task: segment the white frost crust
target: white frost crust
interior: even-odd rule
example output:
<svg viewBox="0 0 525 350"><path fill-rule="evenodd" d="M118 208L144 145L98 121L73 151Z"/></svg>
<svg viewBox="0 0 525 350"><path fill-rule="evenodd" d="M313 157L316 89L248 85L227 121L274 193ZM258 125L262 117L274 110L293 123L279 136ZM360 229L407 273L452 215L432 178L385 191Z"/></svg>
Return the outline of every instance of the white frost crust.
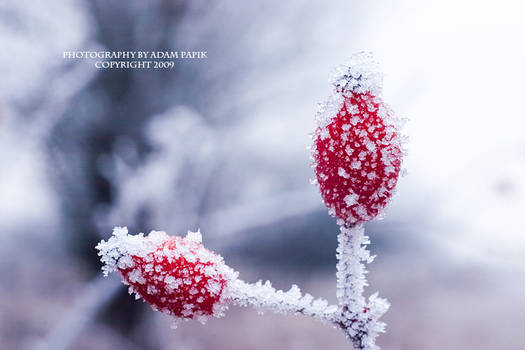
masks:
<svg viewBox="0 0 525 350"><path fill-rule="evenodd" d="M329 80L339 91L343 89L359 94L371 93L374 97L380 95L382 91L383 75L380 71L378 63L371 52L365 52L364 51L353 54L347 62L335 68L331 75Z"/></svg>
<svg viewBox="0 0 525 350"><path fill-rule="evenodd" d="M152 244L148 245L144 244L144 237L143 233L136 235L128 235L128 229L125 227L115 227L112 233L113 235L107 242L103 240L94 247L99 251L98 254L101 258L101 262L104 264L102 268L104 276L108 276L108 274L115 271L119 268L123 269L132 267L135 265L130 255L135 255L144 256L156 250L156 247ZM163 240L160 240L159 245Z"/></svg>
<svg viewBox="0 0 525 350"><path fill-rule="evenodd" d="M105 264L102 268L104 276L119 269L133 268L134 263L130 256L145 258L150 254L154 253L161 244L167 241L169 237L165 231L152 231L146 236L142 233L135 235L129 235L127 227L115 227L108 241L102 240L95 248L99 251L98 255L101 256L101 262ZM186 260L193 261L197 258L202 262L206 262L223 263L222 257L211 253L202 247L194 253L190 252L188 248L182 245L175 251L165 250L162 254L174 257L179 254L183 255ZM194 232L188 231L185 240L200 244L203 240L200 231Z"/></svg>
<svg viewBox="0 0 525 350"><path fill-rule="evenodd" d="M315 118L316 123L320 128L320 136L322 140L330 137L329 133L326 127L327 126L332 123L333 120L337 115L342 108L344 103L344 96L339 93L335 93L330 95L327 101L322 103L319 103Z"/></svg>

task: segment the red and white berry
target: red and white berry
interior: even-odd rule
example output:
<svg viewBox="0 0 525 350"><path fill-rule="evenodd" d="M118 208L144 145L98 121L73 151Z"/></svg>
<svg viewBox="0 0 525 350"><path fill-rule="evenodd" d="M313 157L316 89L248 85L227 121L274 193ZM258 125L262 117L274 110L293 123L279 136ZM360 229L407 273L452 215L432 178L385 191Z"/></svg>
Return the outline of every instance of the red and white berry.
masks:
<svg viewBox="0 0 525 350"><path fill-rule="evenodd" d="M322 197L331 214L343 220L345 224L359 224L370 220L379 215L393 194L400 173L403 153L398 120L391 109L381 99L382 74L378 73L377 64L369 53L360 53L352 57L348 65L339 67L332 80L335 90L327 102L321 104L316 118L317 126L313 136L312 156L314 169Z"/></svg>
<svg viewBox="0 0 525 350"><path fill-rule="evenodd" d="M236 279L236 273L225 264L221 256L213 253L202 246L200 232L188 232L187 237L169 236L164 232L154 230L148 235L128 235L127 228L115 228L112 237L107 241L100 242L97 246L101 260L105 264L102 269L105 275L113 271L119 271L123 278L123 282L129 286L130 293L134 292L138 298L142 298L155 309L173 316L178 319L196 319L204 323L209 316L221 317L227 306L226 290L231 282Z"/></svg>

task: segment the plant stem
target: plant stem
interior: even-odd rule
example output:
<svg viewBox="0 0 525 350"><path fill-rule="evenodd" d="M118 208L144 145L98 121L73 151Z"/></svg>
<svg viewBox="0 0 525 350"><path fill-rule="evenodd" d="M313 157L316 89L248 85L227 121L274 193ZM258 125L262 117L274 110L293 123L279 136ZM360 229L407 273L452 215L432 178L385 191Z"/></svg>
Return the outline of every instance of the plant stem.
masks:
<svg viewBox="0 0 525 350"><path fill-rule="evenodd" d="M375 339L379 333L384 332L385 324L377 320L390 307L386 300L378 298L376 294L372 295L367 302L363 295L364 288L367 284L365 263L371 263L374 257L370 255L367 246L370 242L368 237L364 235L364 229L362 225L342 225L338 237L337 262L337 293L338 305L329 305L325 299L315 299L309 294L303 295L298 287L294 284L288 292L274 289L269 281L251 284L237 279L230 285L227 293L232 303L242 306L251 306L260 312L270 310L277 313L290 314L300 314L316 318L324 322L328 322L343 330L355 349L368 350L375 350L379 349L375 343Z"/></svg>
<svg viewBox="0 0 525 350"><path fill-rule="evenodd" d="M316 318L322 321L331 323L335 323L338 313L338 309L337 305L329 305L327 301L321 298L315 299L308 293L303 295L297 285L293 285L289 291L275 290L269 281L262 283L262 281L252 284L237 279L230 287L229 295L233 303L242 306L252 306L261 313L265 310L270 310L277 313L288 314L300 314Z"/></svg>
<svg viewBox="0 0 525 350"><path fill-rule="evenodd" d="M364 225L341 225L338 237L337 260L337 297L339 305L340 321L338 325L345 333L356 349L368 349L372 350L379 349L375 343L375 339L379 333L384 332L385 324L377 320L387 311L389 305L388 301L377 297L377 293L373 294L367 302L363 295L364 287L368 285L366 278L367 271L365 264L370 264L374 259L366 247L370 242L368 237L364 235Z"/></svg>

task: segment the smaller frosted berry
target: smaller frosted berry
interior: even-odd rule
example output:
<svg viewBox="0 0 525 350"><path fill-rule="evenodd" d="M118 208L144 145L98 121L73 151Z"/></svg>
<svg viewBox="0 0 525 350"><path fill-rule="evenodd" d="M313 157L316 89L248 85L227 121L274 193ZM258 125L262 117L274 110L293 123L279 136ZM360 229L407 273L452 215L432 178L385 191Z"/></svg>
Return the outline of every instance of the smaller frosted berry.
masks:
<svg viewBox="0 0 525 350"><path fill-rule="evenodd" d="M338 68L333 77L332 82L335 88L334 94L320 107L316 117L317 127L313 136L312 156L314 169L322 197L331 214L343 220L345 224L358 224L372 219L378 215L386 205L392 195L400 173L403 154L399 129L399 121L381 98L382 76L378 71L377 64L369 53L358 53L352 57L349 63Z"/></svg>
<svg viewBox="0 0 525 350"><path fill-rule="evenodd" d="M226 306L225 292L230 282L236 278L236 273L230 268L224 264L222 257L211 252L202 246L200 232L188 232L187 237L169 236L164 232L153 231L148 235L128 235L127 228L115 228L112 236L107 242L103 241L96 245L104 265L102 269L105 275L118 269L123 278L123 282L129 286L130 293L135 292L137 297L145 300L155 309L181 319L196 319L203 322L210 316L222 316Z"/></svg>

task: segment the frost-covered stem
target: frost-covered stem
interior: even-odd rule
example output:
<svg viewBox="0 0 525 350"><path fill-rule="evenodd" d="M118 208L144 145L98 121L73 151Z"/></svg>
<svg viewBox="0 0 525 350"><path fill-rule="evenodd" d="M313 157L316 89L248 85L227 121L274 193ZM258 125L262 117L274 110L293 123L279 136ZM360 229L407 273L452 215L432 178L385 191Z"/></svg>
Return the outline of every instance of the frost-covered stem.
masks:
<svg viewBox="0 0 525 350"><path fill-rule="evenodd" d="M377 297L377 293L373 294L367 302L363 296L364 288L367 284L365 263L371 263L373 259L366 247L370 242L368 237L364 235L364 225L341 225L338 237L337 260L337 296L339 307L340 322L338 326L343 330L356 349L379 349L375 343L375 339L379 333L384 332L385 324L377 320L387 311L389 305L388 301Z"/></svg>
<svg viewBox="0 0 525 350"><path fill-rule="evenodd" d="M268 310L278 313L287 314L300 314L316 318L322 321L337 324L338 308L336 305L329 305L327 301L321 298L315 299L308 293L303 295L297 285L292 285L291 289L286 292L274 289L268 280L263 285L262 281L252 284L236 279L230 287L229 294L231 302L240 306L251 306L261 313Z"/></svg>
<svg viewBox="0 0 525 350"><path fill-rule="evenodd" d="M365 305L365 301L363 295L364 288L367 284L366 277L367 272L362 260L368 263L372 262L374 257L370 255L366 247L369 242L368 237L364 236L364 228L362 225L340 226L340 232L338 236L338 247L336 251L337 263L337 298L340 306L354 313L362 311Z"/></svg>
<svg viewBox="0 0 525 350"><path fill-rule="evenodd" d="M327 301L321 298L315 299L309 294L303 295L298 286L294 285L286 292L274 289L269 281L250 284L236 278L230 285L227 292L228 298L231 303L242 306L251 306L260 312L267 310L284 314L299 314L316 318L324 322L330 323L336 327L342 329L351 342L355 349L370 350L380 349L375 345L375 339L379 333L384 332L385 324L377 320L388 309L389 305L387 301L377 297L377 293L371 296L367 302L363 295L364 288L367 284L365 263L370 263L373 259L366 247L369 243L368 237L365 237L363 225L357 226L341 226L341 232L338 237L339 244L337 250L337 293L338 305L329 305Z"/></svg>
<svg viewBox="0 0 525 350"><path fill-rule="evenodd" d="M376 293L371 296L368 301L363 297L364 288L367 284L365 263L372 263L374 257L370 255L367 246L370 242L368 237L364 235L364 229L362 225L345 225L340 228L341 232L338 236L337 262L337 293L338 305L329 305L327 301L321 298L315 299L309 294L303 295L298 286L294 285L286 292L274 289L269 281L250 284L236 278L230 285L227 292L228 298L233 304L244 306L251 306L260 312L267 310L284 314L300 314L316 318L322 321L330 323L343 330L355 349L370 350L380 349L375 344L375 339L379 333L384 332L385 324L378 320L390 306L385 299L378 298Z"/></svg>

